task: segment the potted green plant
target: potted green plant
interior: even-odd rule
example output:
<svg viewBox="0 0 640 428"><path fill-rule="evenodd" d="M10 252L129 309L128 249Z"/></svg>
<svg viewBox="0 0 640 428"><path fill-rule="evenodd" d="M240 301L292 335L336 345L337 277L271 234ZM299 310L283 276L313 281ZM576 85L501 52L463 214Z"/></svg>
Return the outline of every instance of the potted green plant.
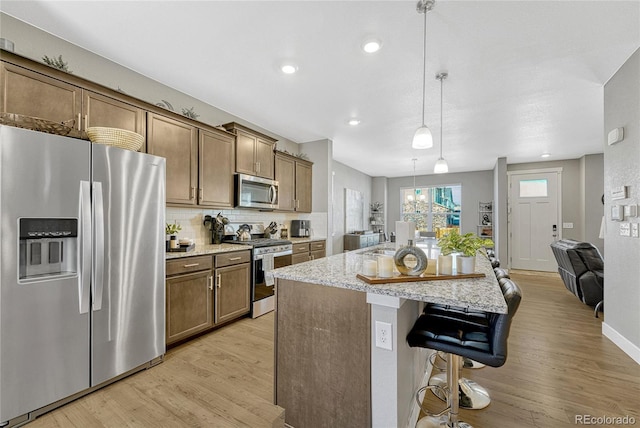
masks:
<svg viewBox="0 0 640 428"><path fill-rule="evenodd" d="M166 249L168 250L173 248L177 248L178 246L177 234L182 230L181 226L175 220L174 223L166 223L165 231L166 233Z"/></svg>
<svg viewBox="0 0 640 428"><path fill-rule="evenodd" d="M457 230L453 230L440 238L438 242L443 256L450 255L454 253L460 253L457 257L457 273L465 274L466 273L474 273L475 269L475 257L478 250L484 247L493 245L493 240L480 237L474 233L467 233L461 236ZM443 262L446 268L446 261Z"/></svg>

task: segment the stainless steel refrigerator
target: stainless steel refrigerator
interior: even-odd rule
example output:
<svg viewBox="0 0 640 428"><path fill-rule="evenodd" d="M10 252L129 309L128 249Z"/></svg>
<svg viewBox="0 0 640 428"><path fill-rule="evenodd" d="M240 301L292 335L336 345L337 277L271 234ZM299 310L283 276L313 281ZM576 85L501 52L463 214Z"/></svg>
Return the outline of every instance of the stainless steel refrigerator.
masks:
<svg viewBox="0 0 640 428"><path fill-rule="evenodd" d="M165 159L81 140L0 125L0 268L0 427L8 420L13 425L44 412L51 404L94 388L123 374L149 366L160 360L165 351L165 298L164 287L165 265Z"/></svg>

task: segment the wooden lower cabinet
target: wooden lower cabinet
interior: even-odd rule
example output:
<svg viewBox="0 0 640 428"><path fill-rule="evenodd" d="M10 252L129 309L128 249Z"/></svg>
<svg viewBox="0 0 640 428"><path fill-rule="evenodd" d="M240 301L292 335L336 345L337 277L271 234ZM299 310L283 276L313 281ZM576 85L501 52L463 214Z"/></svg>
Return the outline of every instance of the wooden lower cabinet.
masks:
<svg viewBox="0 0 640 428"><path fill-rule="evenodd" d="M215 317L215 323L220 324L250 313L250 263L224 267L216 269L216 289L215 302L216 306Z"/></svg>
<svg viewBox="0 0 640 428"><path fill-rule="evenodd" d="M213 272L209 270L171 277L166 279L166 343L171 344L206 330L214 326L213 306L211 286Z"/></svg>
<svg viewBox="0 0 640 428"><path fill-rule="evenodd" d="M166 265L166 341L167 345L181 341L250 313L251 269L251 252L246 250L214 255L196 256L167 260Z"/></svg>
<svg viewBox="0 0 640 428"><path fill-rule="evenodd" d="M326 241L322 240L323 241L314 241L303 243L297 243L293 244L292 249L292 255L291 259L293 264L295 264L326 257Z"/></svg>

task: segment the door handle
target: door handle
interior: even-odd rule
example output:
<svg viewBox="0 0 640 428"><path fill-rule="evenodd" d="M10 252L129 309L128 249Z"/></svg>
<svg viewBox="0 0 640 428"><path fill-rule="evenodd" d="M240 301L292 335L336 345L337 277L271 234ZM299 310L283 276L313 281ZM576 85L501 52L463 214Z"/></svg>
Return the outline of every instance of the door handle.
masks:
<svg viewBox="0 0 640 428"><path fill-rule="evenodd" d="M199 201L202 202L203 198L203 189L201 188L199 188Z"/></svg>
<svg viewBox="0 0 640 428"><path fill-rule="evenodd" d="M241 257L233 257L228 259L230 260L228 261L235 261L240 260L243 258Z"/></svg>
<svg viewBox="0 0 640 428"><path fill-rule="evenodd" d="M217 274L217 288L220 289L221 287L221 274Z"/></svg>
<svg viewBox="0 0 640 428"><path fill-rule="evenodd" d="M91 222L90 181L80 181L79 197L80 199L79 209L80 227L79 240L81 245L81 249L78 254L80 273L78 280L79 292L79 313L88 313L90 301L91 267Z"/></svg>
<svg viewBox="0 0 640 428"><path fill-rule="evenodd" d="M212 291L214 287L213 282L213 275L211 275L208 277L209 283L209 287L207 288Z"/></svg>
<svg viewBox="0 0 640 428"><path fill-rule="evenodd" d="M94 226L95 240L95 274L94 283L93 306L93 311L101 310L102 304L102 299L104 283L104 269L105 249L104 226L105 228L104 215L104 208L102 186L102 182L93 182L94 211L94 216L95 222Z"/></svg>
<svg viewBox="0 0 640 428"><path fill-rule="evenodd" d="M195 267L195 266L199 266L199 263L190 263L192 264L187 264L183 265L184 268Z"/></svg>

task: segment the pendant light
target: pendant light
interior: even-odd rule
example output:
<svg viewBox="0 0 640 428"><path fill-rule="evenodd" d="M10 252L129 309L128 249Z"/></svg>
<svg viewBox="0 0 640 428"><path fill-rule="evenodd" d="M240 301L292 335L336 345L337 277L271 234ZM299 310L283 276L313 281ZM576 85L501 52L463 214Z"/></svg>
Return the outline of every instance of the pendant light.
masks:
<svg viewBox="0 0 640 428"><path fill-rule="evenodd" d="M443 120L443 82L447 77L449 73L443 72L436 75L436 79L440 81L441 90L440 93L441 97L440 102L441 117L440 118L440 156L437 161L434 167L434 173L438 174L441 173L448 173L448 166L447 161L443 158L442 154L442 150Z"/></svg>
<svg viewBox="0 0 640 428"><path fill-rule="evenodd" d="M423 76L422 80L423 84L422 99L422 126L417 129L413 137L412 148L417 149L427 149L433 147L433 138L430 130L425 124L426 72L426 61L427 27L426 29L427 13L434 7L435 0L419 0L416 7L418 13L424 13L424 21L423 70Z"/></svg>

